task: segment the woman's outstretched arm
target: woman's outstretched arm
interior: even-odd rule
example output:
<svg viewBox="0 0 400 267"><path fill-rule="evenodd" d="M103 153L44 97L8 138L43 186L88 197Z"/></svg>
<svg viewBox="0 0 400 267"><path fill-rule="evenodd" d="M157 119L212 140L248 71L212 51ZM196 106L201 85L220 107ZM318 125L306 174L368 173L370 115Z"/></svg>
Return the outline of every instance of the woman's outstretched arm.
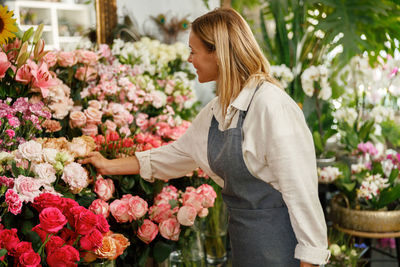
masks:
<svg viewBox="0 0 400 267"><path fill-rule="evenodd" d="M97 170L100 174L107 175L121 175L134 174L138 174L140 170L139 162L135 155L134 156L123 158L114 159L110 160L105 158L98 152L92 152L86 157L78 162L82 164L86 164L91 163Z"/></svg>

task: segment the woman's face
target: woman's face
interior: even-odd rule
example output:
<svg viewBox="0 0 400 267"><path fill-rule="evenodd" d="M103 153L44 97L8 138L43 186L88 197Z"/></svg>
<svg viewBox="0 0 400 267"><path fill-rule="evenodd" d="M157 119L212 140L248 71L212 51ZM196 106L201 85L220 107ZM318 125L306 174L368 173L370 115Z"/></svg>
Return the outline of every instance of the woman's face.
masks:
<svg viewBox="0 0 400 267"><path fill-rule="evenodd" d="M209 52L203 43L200 38L199 38L191 31L189 38L189 46L191 50L190 57L189 55L188 61L193 64L194 67L198 76L199 83L203 83L212 81L216 81L218 76L218 69L217 60L215 52Z"/></svg>

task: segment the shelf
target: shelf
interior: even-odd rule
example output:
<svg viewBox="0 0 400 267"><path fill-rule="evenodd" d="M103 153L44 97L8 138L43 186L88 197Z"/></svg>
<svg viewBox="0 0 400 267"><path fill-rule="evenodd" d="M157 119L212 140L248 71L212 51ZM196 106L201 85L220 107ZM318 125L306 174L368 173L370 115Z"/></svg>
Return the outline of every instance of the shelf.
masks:
<svg viewBox="0 0 400 267"><path fill-rule="evenodd" d="M88 29L95 26L95 16L94 9L92 6L84 4L78 4L62 2L32 1L6 1L5 5L8 5L10 10L14 10L15 17L21 30L25 31L32 27L36 28L38 24L44 24L43 38L46 43L46 50L50 49L49 47L56 49L70 48L81 41L81 35Z"/></svg>

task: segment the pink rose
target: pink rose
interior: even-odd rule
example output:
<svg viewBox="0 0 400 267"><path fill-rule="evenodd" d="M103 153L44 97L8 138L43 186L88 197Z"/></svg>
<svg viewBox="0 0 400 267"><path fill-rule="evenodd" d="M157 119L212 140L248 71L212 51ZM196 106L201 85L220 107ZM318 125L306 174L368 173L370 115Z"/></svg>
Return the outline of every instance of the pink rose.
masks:
<svg viewBox="0 0 400 267"><path fill-rule="evenodd" d="M159 225L159 230L161 235L165 238L171 240L176 241L179 239L180 229L180 225L176 218L171 218L161 222Z"/></svg>
<svg viewBox="0 0 400 267"><path fill-rule="evenodd" d="M74 76L77 79L81 81L92 81L96 79L97 77L97 70L94 68L90 66L84 66L86 67L82 67L78 68Z"/></svg>
<svg viewBox="0 0 400 267"><path fill-rule="evenodd" d="M72 111L70 114L70 127L72 128L74 128L79 127L77 128L83 127L86 123L86 117L84 113L80 111Z"/></svg>
<svg viewBox="0 0 400 267"><path fill-rule="evenodd" d="M101 123L101 119L103 114L103 112L99 110L92 107L89 107L84 111L84 115L85 113L87 119L87 123L91 124L95 124L97 125Z"/></svg>
<svg viewBox="0 0 400 267"><path fill-rule="evenodd" d="M98 55L94 52L86 50L76 50L75 53L76 57L77 57L79 62L88 65L93 65L97 62L98 58Z"/></svg>
<svg viewBox="0 0 400 267"><path fill-rule="evenodd" d="M208 208L203 208L198 214L199 217L202 218L203 218L207 216L209 212Z"/></svg>
<svg viewBox="0 0 400 267"><path fill-rule="evenodd" d="M204 208L214 207L214 202L217 196L216 192L214 191L213 187L207 184L203 184L197 188L196 191L196 192L204 197L203 200L202 204Z"/></svg>
<svg viewBox="0 0 400 267"><path fill-rule="evenodd" d="M49 68L53 67L57 62L57 54L52 51L48 51L44 57L43 56L43 61L45 61Z"/></svg>
<svg viewBox="0 0 400 267"><path fill-rule="evenodd" d="M84 128L80 129L82 130L82 134L85 135L90 136L94 136L98 134L98 126L94 124L90 124L86 125Z"/></svg>
<svg viewBox="0 0 400 267"><path fill-rule="evenodd" d="M40 228L44 230L49 233L56 233L63 228L67 221L66 217L64 216L58 208L49 207L44 209L43 209L39 215L40 224Z"/></svg>
<svg viewBox="0 0 400 267"><path fill-rule="evenodd" d="M88 209L93 212L93 213L102 215L106 218L109 216L110 210L109 204L105 201L101 199L95 199L91 204Z"/></svg>
<svg viewBox="0 0 400 267"><path fill-rule="evenodd" d="M22 175L19 175L17 179L15 179L14 184L14 188L18 193L22 201L27 202L33 202L35 198L35 197L39 196L41 192L39 190L41 186L41 185L38 181L38 180L31 177L27 177Z"/></svg>
<svg viewBox="0 0 400 267"><path fill-rule="evenodd" d="M153 205L149 210L149 215L150 219L158 223L169 218L171 218L173 217L173 213L171 209L171 205L169 204L160 204L158 205Z"/></svg>
<svg viewBox="0 0 400 267"><path fill-rule="evenodd" d="M115 190L114 184L112 180L110 179L105 179L101 178L96 180L94 191L99 197L101 199L105 201L108 201L112 196Z"/></svg>
<svg viewBox="0 0 400 267"><path fill-rule="evenodd" d="M4 52L0 52L0 76L1 80L5 76L6 72L11 65L11 64L8 59L6 54Z"/></svg>
<svg viewBox="0 0 400 267"><path fill-rule="evenodd" d="M177 219L179 223L185 226L192 226L194 223L197 213L195 208L191 206L182 206L179 210L177 215Z"/></svg>
<svg viewBox="0 0 400 267"><path fill-rule="evenodd" d="M136 196L124 195L122 199L126 199L126 196L130 196L127 200L130 208L128 212L132 219L135 220L136 220L142 217L147 213L148 209L148 203L144 200L138 196Z"/></svg>
<svg viewBox="0 0 400 267"><path fill-rule="evenodd" d="M191 206L195 208L196 210L196 212L200 212L203 207L202 205L204 197L196 192L193 188L188 187L182 197L183 203L183 205Z"/></svg>
<svg viewBox="0 0 400 267"><path fill-rule="evenodd" d="M123 200L114 200L110 205L110 209L111 213L116 220L116 221L120 223L131 222L132 220L131 216L128 213L130 207L128 202Z"/></svg>
<svg viewBox="0 0 400 267"><path fill-rule="evenodd" d="M58 64L63 67L70 67L76 64L77 62L77 60L73 52L59 52L58 55Z"/></svg>
<svg viewBox="0 0 400 267"><path fill-rule="evenodd" d="M143 223L139 228L138 230L138 234L137 234L139 238L140 239L147 244L148 244L157 236L158 232L158 226L151 221L152 220L145 219Z"/></svg>

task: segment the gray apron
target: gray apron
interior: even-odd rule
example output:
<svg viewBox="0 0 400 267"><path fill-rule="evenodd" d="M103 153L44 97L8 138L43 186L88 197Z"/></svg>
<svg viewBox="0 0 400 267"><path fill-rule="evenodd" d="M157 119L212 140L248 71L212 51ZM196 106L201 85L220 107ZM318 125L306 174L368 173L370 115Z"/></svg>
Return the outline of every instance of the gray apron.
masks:
<svg viewBox="0 0 400 267"><path fill-rule="evenodd" d="M281 193L265 182L253 176L246 167L242 152L242 127L247 111L240 111L237 127L223 131L219 131L217 119L213 116L208 136L208 159L211 170L224 180L224 187L222 191L223 199L227 206L229 214L228 228L232 252L232 262L234 267L284 267L299 266L300 262L294 258L294 253L297 242L290 221L287 207L283 201Z"/></svg>

